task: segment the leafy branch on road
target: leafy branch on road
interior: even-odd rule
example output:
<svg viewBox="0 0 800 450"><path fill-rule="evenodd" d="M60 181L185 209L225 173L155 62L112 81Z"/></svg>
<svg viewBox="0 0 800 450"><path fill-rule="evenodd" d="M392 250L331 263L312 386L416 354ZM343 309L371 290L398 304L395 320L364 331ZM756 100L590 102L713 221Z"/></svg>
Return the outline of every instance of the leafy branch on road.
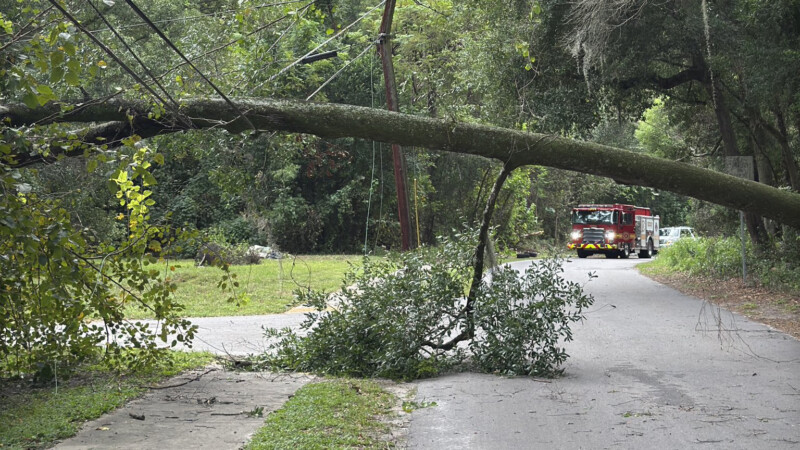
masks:
<svg viewBox="0 0 800 450"><path fill-rule="evenodd" d="M412 379L433 376L462 363L470 362L479 369L491 373L534 375L555 375L568 356L562 343L571 339L570 324L583 319L583 310L594 301L578 284L563 279L560 259L545 260L533 265L522 275L508 266L493 270L491 281L481 280L475 292L474 310L468 312L464 296L471 281L475 234L459 234L453 239L442 238L441 246L434 249L426 248L380 260L365 259L362 267L349 273L344 280L341 293L332 298L321 291L302 294L304 302L316 308L297 331L289 329L269 329L265 332L272 342L260 359L267 367L339 375ZM472 327L473 335L452 346L444 345Z"/></svg>

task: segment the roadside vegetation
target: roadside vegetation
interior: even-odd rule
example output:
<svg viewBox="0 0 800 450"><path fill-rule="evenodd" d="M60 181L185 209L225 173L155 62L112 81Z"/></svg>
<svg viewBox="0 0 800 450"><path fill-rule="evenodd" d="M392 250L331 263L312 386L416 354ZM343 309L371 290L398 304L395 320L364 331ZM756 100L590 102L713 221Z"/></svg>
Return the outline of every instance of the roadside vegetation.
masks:
<svg viewBox="0 0 800 450"><path fill-rule="evenodd" d="M0 366L0 449L27 449L48 448L54 445L57 441L74 435L85 422L96 418L143 394L148 387L184 371L204 366L212 360L212 355L204 353L169 352L155 364L142 368L122 370L111 369L103 362L99 350L95 356L76 366L50 367L44 366L36 373L9 373L4 365Z"/></svg>
<svg viewBox="0 0 800 450"><path fill-rule="evenodd" d="M724 279L742 277L742 247L739 237L710 237L712 238L681 239L671 246L661 251L658 259L648 266L655 268L684 272L690 275ZM747 272L750 284L779 291L800 293L800 235L787 228L792 235L763 248L755 248L748 239L746 246L746 254Z"/></svg>
<svg viewBox="0 0 800 450"><path fill-rule="evenodd" d="M272 413L266 418L265 426L256 433L244 449L253 450L299 448L308 449L351 448L392 448L389 422L399 413L396 408L402 400L386 390L377 381L352 379L331 379L303 386L281 409Z"/></svg>

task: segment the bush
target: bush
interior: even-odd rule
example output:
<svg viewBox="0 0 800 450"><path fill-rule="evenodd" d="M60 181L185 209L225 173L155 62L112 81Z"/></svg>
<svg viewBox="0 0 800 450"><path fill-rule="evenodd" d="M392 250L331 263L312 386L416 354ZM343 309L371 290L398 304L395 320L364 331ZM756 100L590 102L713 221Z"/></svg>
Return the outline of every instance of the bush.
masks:
<svg viewBox="0 0 800 450"><path fill-rule="evenodd" d="M335 308L326 310L330 296L320 292L298 293L304 302L316 308L317 312L309 314L300 331L268 329L266 334L273 341L262 358L263 363L272 368L315 372L324 374L412 379L432 376L468 360L468 350L472 350L477 367L485 371L521 374L552 375L568 356L558 343L571 338L569 323L582 319L582 310L592 302L591 297L583 294L580 286L561 278L560 261L553 260L536 266L521 279L512 269L502 269L495 273L492 284L484 283L477 292L474 314L465 308L466 291L472 278L471 263L475 237L458 236L454 239L440 238L442 243L438 248L405 253L380 260L365 259L362 268L352 271L345 277L341 293L334 296Z"/></svg>
<svg viewBox="0 0 800 450"><path fill-rule="evenodd" d="M215 266L228 265L258 264L262 258L255 252L250 250L248 244L243 244L233 245L216 242L208 242L200 247L195 257L195 261L198 266L203 265Z"/></svg>
<svg viewBox="0 0 800 450"><path fill-rule="evenodd" d="M215 232L219 234L227 243L234 244L240 244L244 243L251 244L259 241L259 232L253 224L243 217L236 217L236 218L225 220L218 223L213 227Z"/></svg>
<svg viewBox="0 0 800 450"><path fill-rule="evenodd" d="M741 242L738 237L720 238L682 239L659 253L658 263L666 265L676 270L694 275L706 275L721 279L740 277L742 272ZM748 240L746 251L749 278L756 280L758 284L779 290L796 291L800 289L800 252L795 252L795 236L789 232L783 240L756 254Z"/></svg>

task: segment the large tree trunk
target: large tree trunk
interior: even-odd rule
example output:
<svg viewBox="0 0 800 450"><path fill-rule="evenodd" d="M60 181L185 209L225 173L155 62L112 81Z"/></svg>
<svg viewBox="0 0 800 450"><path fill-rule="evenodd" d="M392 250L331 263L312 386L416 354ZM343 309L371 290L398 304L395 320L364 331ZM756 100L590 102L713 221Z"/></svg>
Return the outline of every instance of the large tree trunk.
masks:
<svg viewBox="0 0 800 450"><path fill-rule="evenodd" d="M787 181L794 191L800 192L800 170L792 152L789 142L789 137L784 116L780 110L776 109L775 114L777 120L778 130L776 137L780 145L783 162L787 172ZM800 127L797 131L800 132Z"/></svg>
<svg viewBox="0 0 800 450"><path fill-rule="evenodd" d="M328 138L355 137L390 143L478 155L499 160L512 168L524 165L541 165L608 177L624 184L646 186L669 191L764 216L800 229L800 195L693 166L596 144L553 136L452 121L426 118L356 106L265 100L237 101L238 106L258 129L308 133ZM0 122L13 128L35 123L60 122L88 123L111 122L75 134L77 138L90 142L112 145L122 137L135 133L145 138L162 133L180 131L172 125L147 119L149 105L144 102L109 101L82 107L66 114L56 105L33 109L21 105L0 106ZM187 100L181 111L192 120L194 128L222 128L235 133L249 130L247 123L220 100L214 99ZM65 147L63 138L59 144L50 147L54 155L81 156L85 149ZM30 155L26 149L18 149L13 156L19 166L42 160L40 155Z"/></svg>
<svg viewBox="0 0 800 450"><path fill-rule="evenodd" d="M721 88L720 81L712 76L708 76L703 81L703 85L711 98L723 146L725 156L730 157L741 156L737 143L735 131L732 123L731 114ZM763 243L766 232L763 227L761 218L752 213L746 212L745 217L745 222L752 242L759 245ZM711 74L710 69L703 58L699 55L695 57L695 65L702 68L704 73Z"/></svg>

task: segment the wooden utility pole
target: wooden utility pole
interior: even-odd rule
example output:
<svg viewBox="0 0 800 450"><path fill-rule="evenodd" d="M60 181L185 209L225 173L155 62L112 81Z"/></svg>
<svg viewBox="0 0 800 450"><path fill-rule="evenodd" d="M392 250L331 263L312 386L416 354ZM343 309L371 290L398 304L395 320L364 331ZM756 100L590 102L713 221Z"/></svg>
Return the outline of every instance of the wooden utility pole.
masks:
<svg viewBox="0 0 800 450"><path fill-rule="evenodd" d="M380 26L377 50L381 58L384 76L387 105L389 111L399 112L398 99L392 60L391 29L396 0L386 0L382 21ZM411 245L411 232L407 185L406 180L406 167L405 158L401 146L397 144L392 144L394 173L398 203L398 211L401 230L402 251L409 250Z"/></svg>

